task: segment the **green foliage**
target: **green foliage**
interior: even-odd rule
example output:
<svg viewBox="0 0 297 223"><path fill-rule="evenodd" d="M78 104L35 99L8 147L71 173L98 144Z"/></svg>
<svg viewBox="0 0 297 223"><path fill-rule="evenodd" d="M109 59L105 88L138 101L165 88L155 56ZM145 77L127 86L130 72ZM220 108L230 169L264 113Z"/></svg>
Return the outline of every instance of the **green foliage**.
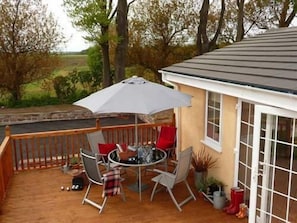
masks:
<svg viewBox="0 0 297 223"><path fill-rule="evenodd" d="M153 71L149 69L139 65L135 65L133 66L127 67L125 72L126 74L126 78L128 78L133 76L137 76L145 78L145 79L150 81L157 82L159 81L155 76Z"/></svg>
<svg viewBox="0 0 297 223"><path fill-rule="evenodd" d="M9 100L5 102L0 103L1 107L2 106L13 108L22 108L27 107L38 106L53 105L62 103L57 99L59 98L55 97L52 97L48 95L42 95L44 96L36 97L31 97L27 99L23 99L18 101L13 100Z"/></svg>
<svg viewBox="0 0 297 223"><path fill-rule="evenodd" d="M114 16L115 16L114 9L115 5L112 0L92 0L88 1L74 0L63 0L63 4L69 17L72 19L72 23L77 27L82 30L89 34L84 37L84 38L89 41L93 42L100 45L102 50L103 60L104 65L103 74L103 86L106 87L111 84L110 70L109 46L111 38L110 26Z"/></svg>
<svg viewBox="0 0 297 223"><path fill-rule="evenodd" d="M87 63L91 72L94 73L100 73L102 70L102 53L100 47L97 45L94 46L89 48L87 52L88 57L87 59Z"/></svg>
<svg viewBox="0 0 297 223"><path fill-rule="evenodd" d="M51 105L59 104L64 103L72 103L88 95L89 93L94 91L94 89L88 86L95 84L91 81L89 85L89 76L91 75L87 68L87 55L79 54L75 54L63 54L59 56L61 63L57 66L54 72L49 76L43 79L34 81L24 85L23 88L23 95L21 100L14 100L8 92L0 88L0 106L15 108L36 106ZM65 77L67 82L75 84L75 93L66 95L61 101L56 95L55 90L53 86L54 78L60 76Z"/></svg>
<svg viewBox="0 0 297 223"><path fill-rule="evenodd" d="M71 156L70 163L71 165L75 165L80 163L80 161L78 157L74 156L72 158Z"/></svg>
<svg viewBox="0 0 297 223"><path fill-rule="evenodd" d="M69 72L67 76L58 76L54 78L53 83L56 94L60 101L64 103L67 102L71 102L80 98L87 95L88 93L93 92L94 86L97 86L97 80L95 76L89 71L79 71L76 69L72 70L74 71ZM83 90L79 90L81 85Z"/></svg>
<svg viewBox="0 0 297 223"><path fill-rule="evenodd" d="M54 78L53 83L55 91L57 96L61 102L65 102L67 98L74 94L75 92L75 85L72 83L71 78L62 76L58 76Z"/></svg>
<svg viewBox="0 0 297 223"><path fill-rule="evenodd" d="M159 83L161 80L161 76L158 70L162 68L181 61L189 57L188 55L194 55L195 49L191 49L192 52L180 50L187 44L191 42L195 39L196 26L198 17L196 13L195 2L187 0L188 1L176 1L178 0L162 1L155 0L149 1L143 0L136 3L132 9L131 19L129 22L129 39L128 62L129 65L133 65L138 64L152 71Z"/></svg>
<svg viewBox="0 0 297 223"><path fill-rule="evenodd" d="M209 191L214 191L223 190L224 184L223 182L213 177L210 177L205 180L198 183L200 184L196 185L196 186L199 191L202 191L206 193L209 193Z"/></svg>
<svg viewBox="0 0 297 223"><path fill-rule="evenodd" d="M102 82L103 76L102 72L103 68L102 57L102 53L100 47L97 45L95 45L95 46L88 49L88 57L87 61L90 72L90 75L86 76L85 75L85 80L93 84L90 86L93 88L89 90L95 91L93 90L98 90L98 88Z"/></svg>
<svg viewBox="0 0 297 223"><path fill-rule="evenodd" d="M291 0L294 5L294 10L297 11L297 0Z"/></svg>
<svg viewBox="0 0 297 223"><path fill-rule="evenodd" d="M63 34L60 33L57 24L52 15L48 13L46 7L38 0L15 1L9 0L0 1L0 55L0 75L1 79L0 88L5 89L12 97L16 101L21 100L23 91L22 90L23 85L43 78L49 75L59 61L54 53L53 53L56 49L64 40Z"/></svg>
<svg viewBox="0 0 297 223"><path fill-rule="evenodd" d="M193 154L192 161L192 166L194 167L195 171L200 172L207 171L211 168L215 167L217 160L217 159L212 157L205 149L205 147L201 148L196 154Z"/></svg>
<svg viewBox="0 0 297 223"><path fill-rule="evenodd" d="M112 16L110 15L112 11L112 6L114 5L107 3L110 1L104 0L93 0L89 1L73 0L63 0L63 5L69 17L71 18L74 25L89 34L85 37L87 40L99 43L103 43L107 42L108 38L108 34L106 32L102 33L103 27L108 27L112 20Z"/></svg>

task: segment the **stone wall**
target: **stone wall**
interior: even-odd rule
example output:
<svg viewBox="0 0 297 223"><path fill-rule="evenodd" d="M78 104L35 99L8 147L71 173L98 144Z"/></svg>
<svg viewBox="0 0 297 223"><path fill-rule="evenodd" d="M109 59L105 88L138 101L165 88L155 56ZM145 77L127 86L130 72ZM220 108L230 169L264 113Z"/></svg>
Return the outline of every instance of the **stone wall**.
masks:
<svg viewBox="0 0 297 223"><path fill-rule="evenodd" d="M69 105L60 105L56 106L49 106L28 108L12 109L0 109L0 126L15 124L29 123L46 121L57 120L66 120L85 119L114 116L114 114L110 115L93 115L92 112L86 109L75 106ZM172 118L173 110L166 110L168 111L160 112L152 116L142 115L137 116L144 121L149 123L160 122L169 122Z"/></svg>
<svg viewBox="0 0 297 223"><path fill-rule="evenodd" d="M0 125L7 125L25 123L40 122L44 121L59 120L66 120L85 119L96 118L100 116L94 115L89 111L84 109L62 108L57 105L56 109L47 107L46 108L40 107L41 108L21 109L0 109Z"/></svg>

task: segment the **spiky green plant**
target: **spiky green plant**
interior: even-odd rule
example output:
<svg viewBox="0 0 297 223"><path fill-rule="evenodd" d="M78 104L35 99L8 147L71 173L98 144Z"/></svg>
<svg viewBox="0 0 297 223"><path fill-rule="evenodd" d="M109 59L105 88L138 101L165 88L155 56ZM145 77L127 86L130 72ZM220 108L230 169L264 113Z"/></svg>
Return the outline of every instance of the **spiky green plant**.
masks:
<svg viewBox="0 0 297 223"><path fill-rule="evenodd" d="M196 153L197 154L193 153L192 162L192 164L193 168L194 166L195 171L200 172L204 172L211 168L215 167L217 160L217 158L213 158L205 149L205 146Z"/></svg>

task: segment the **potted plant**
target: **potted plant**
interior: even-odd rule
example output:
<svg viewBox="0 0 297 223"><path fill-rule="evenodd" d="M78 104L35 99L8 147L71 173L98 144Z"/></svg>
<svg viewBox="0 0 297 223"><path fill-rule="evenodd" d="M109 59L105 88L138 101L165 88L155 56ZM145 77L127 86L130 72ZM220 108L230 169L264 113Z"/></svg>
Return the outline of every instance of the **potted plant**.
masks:
<svg viewBox="0 0 297 223"><path fill-rule="evenodd" d="M223 182L222 182L217 179L213 177L208 177L210 178L207 178L205 185L207 195L214 195L212 194L216 191L223 191L223 186L224 186Z"/></svg>
<svg viewBox="0 0 297 223"><path fill-rule="evenodd" d="M72 156L74 157L71 157L70 161L70 165L72 169L78 169L80 164L80 161L78 157Z"/></svg>
<svg viewBox="0 0 297 223"><path fill-rule="evenodd" d="M222 209L225 205L226 200L226 196L223 190L224 184L224 183L217 179L213 177L210 177L206 179L203 185L201 190L204 197L208 200L213 204L214 208L218 209Z"/></svg>
<svg viewBox="0 0 297 223"><path fill-rule="evenodd" d="M212 157L205 149L205 147L201 148L196 154L194 152L193 154L192 161L192 165L194 169L195 184L198 190L200 191L202 190L205 184L205 182L207 178L207 173L209 169L215 167L217 160L217 159Z"/></svg>

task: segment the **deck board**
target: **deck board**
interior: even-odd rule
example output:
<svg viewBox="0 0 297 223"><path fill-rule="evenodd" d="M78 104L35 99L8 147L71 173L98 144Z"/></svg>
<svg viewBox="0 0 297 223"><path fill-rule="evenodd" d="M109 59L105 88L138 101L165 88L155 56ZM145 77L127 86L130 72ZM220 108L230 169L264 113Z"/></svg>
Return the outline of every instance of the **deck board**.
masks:
<svg viewBox="0 0 297 223"><path fill-rule="evenodd" d="M213 208L212 204L207 201L197 193L193 185L193 173L189 174L189 181L197 198L197 201L191 201L183 206L183 211L179 212L176 208L171 200L169 195L165 190L157 194L152 203L149 199L153 184L150 180L154 173L147 172L143 178L144 182L149 184L149 189L145 190L142 195L142 200L140 203L138 193L129 190L127 186L135 181L135 175L129 170L125 175L124 188L126 196L126 202L122 201L121 196L112 197L108 200L104 211L99 215L98 210L88 204L82 205L81 202L86 189L85 187L83 191L60 191L61 186L67 187L71 185L72 176L64 173L58 168L50 168L52 169L35 170L17 173L12 180L10 189L5 200L1 206L0 221L8 223L13 222L55 223L84 222L90 223L94 222L115 223L127 223L136 222L151 223L149 222L160 223L169 222L173 223L177 222L198 223L202 222L231 223L241 222L246 223L248 219L238 219L232 215L228 215L222 211ZM101 187L95 186L91 192L92 197L100 199L102 191ZM178 197L183 197L184 185L179 185L175 191Z"/></svg>

